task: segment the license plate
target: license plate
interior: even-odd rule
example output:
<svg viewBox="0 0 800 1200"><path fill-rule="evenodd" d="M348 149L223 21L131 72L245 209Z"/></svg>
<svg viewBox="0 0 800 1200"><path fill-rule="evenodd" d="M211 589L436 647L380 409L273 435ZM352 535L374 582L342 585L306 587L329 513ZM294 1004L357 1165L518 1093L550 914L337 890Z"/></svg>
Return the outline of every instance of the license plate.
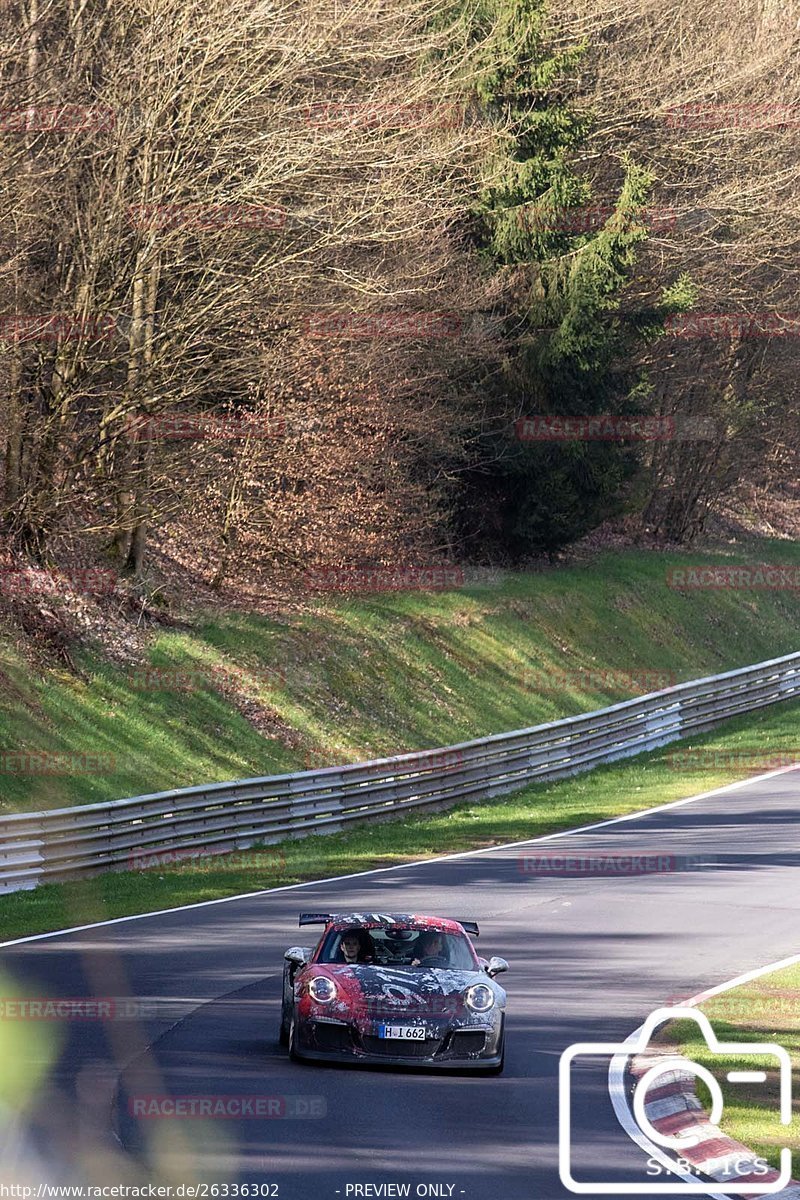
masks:
<svg viewBox="0 0 800 1200"><path fill-rule="evenodd" d="M408 1040L425 1040L426 1034L425 1028L420 1026L386 1025L379 1025L378 1036L385 1039Z"/></svg>

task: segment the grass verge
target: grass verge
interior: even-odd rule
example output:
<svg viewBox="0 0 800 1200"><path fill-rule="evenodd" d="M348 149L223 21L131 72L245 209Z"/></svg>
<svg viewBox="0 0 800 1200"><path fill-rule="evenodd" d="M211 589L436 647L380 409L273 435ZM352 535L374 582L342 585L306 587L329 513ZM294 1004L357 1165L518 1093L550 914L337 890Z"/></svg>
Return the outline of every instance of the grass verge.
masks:
<svg viewBox="0 0 800 1200"><path fill-rule="evenodd" d="M677 743L681 750L695 746L714 751L712 767L677 768L673 757L675 746L598 768L569 780L534 785L509 798L485 803L467 803L435 815L362 826L343 833L289 841L270 849L258 860L251 851L244 863L237 855L164 869L111 873L88 880L11 894L0 901L0 938L5 939L141 912L147 912L306 880L329 877L517 840L522 840L683 798L741 778L743 759L751 763L755 773L797 753L800 704L786 702L728 722L709 734Z"/></svg>
<svg viewBox="0 0 800 1200"><path fill-rule="evenodd" d="M800 1099L794 1097L794 1120L786 1127L779 1121L779 1075L775 1059L760 1059L756 1056L722 1057L710 1053L692 1021L674 1023L666 1027L666 1040L687 1057L711 1070L720 1083L725 1103L721 1127L723 1131L777 1168L781 1146L791 1146L793 1155L793 1178L800 1178ZM795 964L712 998L698 1007L708 1016L720 1041L741 1044L767 1042L780 1044L790 1053L795 1079L800 1065L800 964ZM755 1070L761 1068L767 1075L764 1083L729 1083L725 1077L729 1070ZM701 1081L697 1088L699 1097L708 1108L712 1098Z"/></svg>

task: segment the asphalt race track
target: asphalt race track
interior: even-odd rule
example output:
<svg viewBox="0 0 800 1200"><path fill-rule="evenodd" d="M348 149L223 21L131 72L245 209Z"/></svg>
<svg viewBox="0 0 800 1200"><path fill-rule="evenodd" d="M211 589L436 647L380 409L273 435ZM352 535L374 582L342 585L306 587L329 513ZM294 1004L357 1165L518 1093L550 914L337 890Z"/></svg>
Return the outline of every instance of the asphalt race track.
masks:
<svg viewBox="0 0 800 1200"><path fill-rule="evenodd" d="M6 947L0 966L25 996L155 997L142 1018L70 1022L62 1027L65 1039L31 1129L54 1179L79 1182L95 1170L136 1179L136 1163L153 1163L170 1182L205 1180L274 1183L279 1200L335 1200L339 1196L405 1194L401 1191L352 1191L354 1185L409 1184L409 1194L451 1196L479 1200L550 1200L569 1195L558 1178L558 1064L561 1051L575 1041L621 1041L656 1007L800 951L800 773L792 769L683 805L583 833L158 915ZM299 909L411 911L479 921L479 953L506 956L512 968L501 980L509 994L506 1071L499 1079L291 1064L277 1040L283 950L315 939L296 927ZM575 1073L575 1173L581 1178L612 1182L646 1180L644 1154L617 1125L608 1099L605 1068L595 1061ZM273 1097L280 1115L199 1119L133 1118L136 1097ZM613 875L608 860L582 872L563 873L566 854L670 856L655 873Z"/></svg>

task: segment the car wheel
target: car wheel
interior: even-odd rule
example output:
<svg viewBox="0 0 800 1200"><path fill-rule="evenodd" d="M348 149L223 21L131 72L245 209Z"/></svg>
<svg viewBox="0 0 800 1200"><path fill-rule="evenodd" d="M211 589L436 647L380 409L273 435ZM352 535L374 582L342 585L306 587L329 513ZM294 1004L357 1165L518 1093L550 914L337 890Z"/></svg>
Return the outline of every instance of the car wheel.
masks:
<svg viewBox="0 0 800 1200"><path fill-rule="evenodd" d="M300 1057L297 1052L297 1033L295 1016L293 1012L290 1020L288 1036L289 1058L294 1062L300 1061Z"/></svg>
<svg viewBox="0 0 800 1200"><path fill-rule="evenodd" d="M289 1041L290 1021L285 1009L285 1005L282 1004L280 1029L279 1036L279 1043L283 1046L289 1046Z"/></svg>

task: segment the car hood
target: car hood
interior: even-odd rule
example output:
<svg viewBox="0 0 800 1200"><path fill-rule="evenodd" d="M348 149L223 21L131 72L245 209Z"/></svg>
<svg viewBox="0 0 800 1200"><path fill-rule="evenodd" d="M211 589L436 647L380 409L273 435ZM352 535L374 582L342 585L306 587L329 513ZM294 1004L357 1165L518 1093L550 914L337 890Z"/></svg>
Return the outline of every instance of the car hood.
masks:
<svg viewBox="0 0 800 1200"><path fill-rule="evenodd" d="M464 1003L463 994L469 985L480 980L492 984L481 971L471 971L422 968L408 970L372 965L320 964L312 968L315 974L325 974L334 979L337 987L337 997L325 1007L325 1013L333 1018L349 1017L365 1022L404 1018L413 1020L470 1019L471 1014Z"/></svg>
<svg viewBox="0 0 800 1200"><path fill-rule="evenodd" d="M423 995L446 996L460 994L472 983L479 981L490 982L482 972L433 968L402 969L365 964L336 964L326 965L325 972L344 985L354 986L364 995L379 995L385 998L395 996L399 999L405 996L415 997Z"/></svg>

